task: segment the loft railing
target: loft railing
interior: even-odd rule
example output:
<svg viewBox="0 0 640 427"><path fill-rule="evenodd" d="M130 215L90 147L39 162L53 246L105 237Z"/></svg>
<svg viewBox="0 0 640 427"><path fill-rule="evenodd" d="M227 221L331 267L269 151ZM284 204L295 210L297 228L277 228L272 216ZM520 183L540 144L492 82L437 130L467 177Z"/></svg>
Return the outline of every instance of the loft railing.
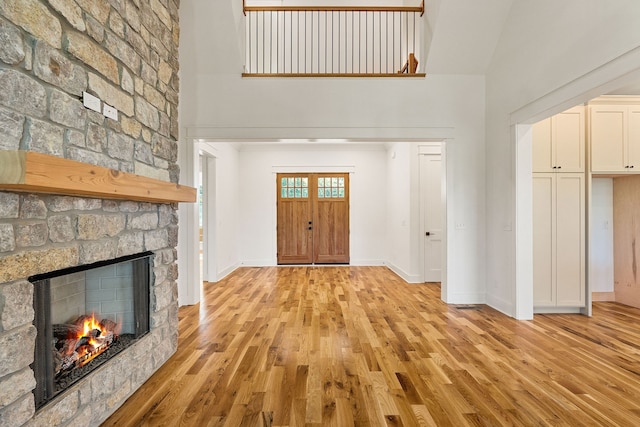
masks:
<svg viewBox="0 0 640 427"><path fill-rule="evenodd" d="M244 76L329 77L420 77L425 75L419 67L419 54L422 45L424 2L419 7L353 7L323 6L309 7L287 6L244 6L246 25L246 52Z"/></svg>

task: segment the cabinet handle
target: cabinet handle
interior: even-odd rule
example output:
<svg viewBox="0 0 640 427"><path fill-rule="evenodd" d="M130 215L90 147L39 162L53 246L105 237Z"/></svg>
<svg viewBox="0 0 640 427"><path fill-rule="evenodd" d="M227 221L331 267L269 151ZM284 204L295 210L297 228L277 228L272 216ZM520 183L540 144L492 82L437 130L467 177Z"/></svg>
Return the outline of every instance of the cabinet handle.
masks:
<svg viewBox="0 0 640 427"><path fill-rule="evenodd" d="M561 169L561 166L556 167L559 169Z"/></svg>
<svg viewBox="0 0 640 427"><path fill-rule="evenodd" d="M629 168L628 164L626 167L625 165L625 168Z"/></svg>
<svg viewBox="0 0 640 427"><path fill-rule="evenodd" d="M555 166L551 167L554 169L557 169L557 167Z"/></svg>
<svg viewBox="0 0 640 427"><path fill-rule="evenodd" d="M630 168L634 168L633 164L632 166L631 164Z"/></svg>

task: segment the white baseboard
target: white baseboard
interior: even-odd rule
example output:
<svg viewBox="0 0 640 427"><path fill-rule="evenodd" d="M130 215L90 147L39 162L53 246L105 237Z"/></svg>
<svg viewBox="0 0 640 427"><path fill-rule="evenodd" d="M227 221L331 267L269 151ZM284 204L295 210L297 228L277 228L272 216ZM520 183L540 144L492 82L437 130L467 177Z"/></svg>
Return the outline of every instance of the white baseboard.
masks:
<svg viewBox="0 0 640 427"><path fill-rule="evenodd" d="M448 304L486 304L486 293L460 293L456 294L449 295L449 300L445 302Z"/></svg>
<svg viewBox="0 0 640 427"><path fill-rule="evenodd" d="M274 260L270 259L251 259L247 260L243 260L240 264L241 266L252 267L272 267L277 265L277 264Z"/></svg>
<svg viewBox="0 0 640 427"><path fill-rule="evenodd" d="M217 281L221 280L230 274L238 268L240 267L240 265L236 263L218 271L217 276Z"/></svg>
<svg viewBox="0 0 640 427"><path fill-rule="evenodd" d="M352 259L349 264L349 265L354 266L382 266L386 265L383 260L378 260L358 259Z"/></svg>
<svg viewBox="0 0 640 427"><path fill-rule="evenodd" d="M487 294L486 297L486 304L492 308L508 316L513 317L515 314L513 308L513 304L509 301L502 299L498 298L494 298Z"/></svg>
<svg viewBox="0 0 640 427"><path fill-rule="evenodd" d="M404 280L408 283L423 283L422 276L409 274L400 268L391 263L387 263L382 264L385 265Z"/></svg>
<svg viewBox="0 0 640 427"><path fill-rule="evenodd" d="M534 306L534 314L581 314L582 307L543 307L535 308Z"/></svg>

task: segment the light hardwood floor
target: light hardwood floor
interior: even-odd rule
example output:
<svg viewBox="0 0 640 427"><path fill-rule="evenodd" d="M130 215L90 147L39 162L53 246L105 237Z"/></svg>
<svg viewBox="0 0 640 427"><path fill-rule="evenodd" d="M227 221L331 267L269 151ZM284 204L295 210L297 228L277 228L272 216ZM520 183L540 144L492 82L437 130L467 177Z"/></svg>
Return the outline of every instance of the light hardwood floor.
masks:
<svg viewBox="0 0 640 427"><path fill-rule="evenodd" d="M516 321L486 306L470 307L449 306L441 302L438 284L407 284L384 267L275 267L271 268L241 268L219 283L205 283L201 305L180 308L180 335L178 352L117 411L103 426L268 426L432 426L519 426L640 425L640 310L613 303L595 303L593 318L576 315L536 315L534 321Z"/></svg>

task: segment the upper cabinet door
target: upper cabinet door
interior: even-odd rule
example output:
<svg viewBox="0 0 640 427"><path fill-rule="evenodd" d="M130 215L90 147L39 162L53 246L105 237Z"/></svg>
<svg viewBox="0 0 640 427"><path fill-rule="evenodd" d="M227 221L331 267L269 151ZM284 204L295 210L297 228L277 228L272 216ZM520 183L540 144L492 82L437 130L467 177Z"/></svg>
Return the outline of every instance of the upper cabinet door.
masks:
<svg viewBox="0 0 640 427"><path fill-rule="evenodd" d="M533 172L551 172L556 170L553 168L554 164L552 142L551 118L547 118L533 125L532 135L533 139L532 155L533 157Z"/></svg>
<svg viewBox="0 0 640 427"><path fill-rule="evenodd" d="M623 172L628 170L625 157L627 133L626 126L627 106L617 105L604 106L596 105L590 107L590 133L591 155L591 168L593 172Z"/></svg>
<svg viewBox="0 0 640 427"><path fill-rule="evenodd" d="M576 107L551 117L553 146L555 153L555 159L554 164L556 172L580 172L584 171L585 145L585 130L584 107Z"/></svg>
<svg viewBox="0 0 640 427"><path fill-rule="evenodd" d="M640 105L636 106L628 106L628 127L627 150L627 170L637 173L640 173Z"/></svg>
<svg viewBox="0 0 640 427"><path fill-rule="evenodd" d="M584 172L585 160L585 130L584 107L576 107L552 117L541 121L533 125L533 172Z"/></svg>

